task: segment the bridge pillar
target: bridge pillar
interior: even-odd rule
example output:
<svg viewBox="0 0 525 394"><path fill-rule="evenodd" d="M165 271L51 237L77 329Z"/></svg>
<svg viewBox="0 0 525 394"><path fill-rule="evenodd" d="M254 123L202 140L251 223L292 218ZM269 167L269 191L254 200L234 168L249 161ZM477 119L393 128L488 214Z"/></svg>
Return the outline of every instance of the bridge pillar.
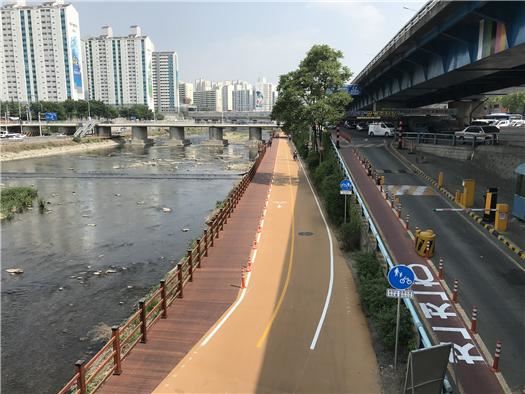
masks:
<svg viewBox="0 0 525 394"><path fill-rule="evenodd" d="M224 127L214 126L210 126L209 129L209 140L205 141L203 141L203 144L210 145L228 145L228 141L223 138L223 135Z"/></svg>
<svg viewBox="0 0 525 394"><path fill-rule="evenodd" d="M172 145L178 145L183 146L190 145L190 143L189 139L185 139L185 130L183 126L170 126L169 129L169 144Z"/></svg>
<svg viewBox="0 0 525 394"><path fill-rule="evenodd" d="M69 127L64 127L63 130L64 134L70 136L74 135L77 129L77 127L75 126L67 126Z"/></svg>
<svg viewBox="0 0 525 394"><path fill-rule="evenodd" d="M96 131L95 129L96 134L100 137L106 137L110 138L112 136L111 131L111 127L109 126L96 126Z"/></svg>
<svg viewBox="0 0 525 394"><path fill-rule="evenodd" d="M147 126L132 126L131 130L132 138L131 143L134 144L148 144L154 142L150 139L148 139L147 134Z"/></svg>
<svg viewBox="0 0 525 394"><path fill-rule="evenodd" d="M255 140L257 141L261 141L262 139L262 127L258 127L250 126L249 129L249 140L251 141Z"/></svg>

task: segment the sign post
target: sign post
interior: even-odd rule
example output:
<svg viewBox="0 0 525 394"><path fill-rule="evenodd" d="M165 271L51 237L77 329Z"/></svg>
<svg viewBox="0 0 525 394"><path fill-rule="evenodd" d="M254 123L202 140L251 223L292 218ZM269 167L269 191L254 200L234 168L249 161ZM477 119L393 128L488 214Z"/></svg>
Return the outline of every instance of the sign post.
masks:
<svg viewBox="0 0 525 394"><path fill-rule="evenodd" d="M399 333L400 309L400 302L401 298L413 298L413 292L407 289L411 287L415 280L415 275L412 269L405 265L397 265L389 269L388 276L388 281L393 289L387 289L387 297L398 298L396 317L395 351L394 358L394 371L397 367L398 339Z"/></svg>
<svg viewBox="0 0 525 394"><path fill-rule="evenodd" d="M345 179L340 182L340 194L344 196L345 200L344 205L344 223L346 223L347 219L347 195L352 194L353 186L351 181L347 179Z"/></svg>

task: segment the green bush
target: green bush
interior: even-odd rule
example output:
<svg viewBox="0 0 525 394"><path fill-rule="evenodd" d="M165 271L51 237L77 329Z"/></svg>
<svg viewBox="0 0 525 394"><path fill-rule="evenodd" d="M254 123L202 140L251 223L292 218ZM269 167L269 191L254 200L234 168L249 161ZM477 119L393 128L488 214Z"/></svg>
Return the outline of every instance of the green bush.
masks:
<svg viewBox="0 0 525 394"><path fill-rule="evenodd" d="M394 351L395 343L395 334L397 301L386 297L385 293L388 286L381 264L373 254L365 253L360 253L355 256L358 281L358 290L365 313L369 316L377 330L383 344L387 350ZM416 347L416 339L410 315L407 309L402 305L400 312L399 343L400 354L407 354L408 351Z"/></svg>
<svg viewBox="0 0 525 394"><path fill-rule="evenodd" d="M33 200L38 196L37 190L31 187L24 187L12 187L2 188L0 192L0 204L2 217L9 219L12 219L14 213L20 213L32 206Z"/></svg>
<svg viewBox="0 0 525 394"><path fill-rule="evenodd" d="M348 251L352 251L360 249L361 229L361 221L356 209L352 205L347 205L347 222L341 225L339 233L342 244L343 250Z"/></svg>

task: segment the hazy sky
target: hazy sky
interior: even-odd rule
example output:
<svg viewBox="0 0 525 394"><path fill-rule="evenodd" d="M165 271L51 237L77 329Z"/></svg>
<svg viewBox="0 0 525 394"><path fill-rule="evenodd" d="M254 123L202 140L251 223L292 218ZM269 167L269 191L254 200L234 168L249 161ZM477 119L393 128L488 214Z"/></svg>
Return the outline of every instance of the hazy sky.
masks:
<svg viewBox="0 0 525 394"><path fill-rule="evenodd" d="M278 76L295 68L313 43L325 43L344 52L344 64L350 67L355 76L415 13L424 3L423 1L387 2L358 2L354 1L336 2L321 1L317 2L156 2L144 1L126 2L120 1L106 2L72 1L80 15L82 37L100 34L100 27L106 24L112 26L114 35L128 35L130 25L139 25L152 40L156 50L174 50L179 54L180 80L191 81L200 77L211 80L226 80L241 79L256 83L258 76L265 76L269 82L278 82Z"/></svg>

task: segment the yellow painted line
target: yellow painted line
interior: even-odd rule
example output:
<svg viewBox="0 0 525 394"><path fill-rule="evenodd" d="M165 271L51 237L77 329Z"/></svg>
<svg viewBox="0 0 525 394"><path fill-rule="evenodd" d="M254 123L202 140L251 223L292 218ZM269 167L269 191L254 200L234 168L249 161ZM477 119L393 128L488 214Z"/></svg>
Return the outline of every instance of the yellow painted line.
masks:
<svg viewBox="0 0 525 394"><path fill-rule="evenodd" d="M288 264L288 269L287 274L284 285L277 303L275 308L263 332L256 345L257 348L260 348L263 344L267 337L275 319L279 311L283 301L289 285L293 264L295 237L295 203L293 203L292 210L292 215L291 230L292 234L291 239L291 249ZM294 201L293 198L291 176L290 169L289 160L287 162L289 182L289 187L291 199L292 203ZM288 151L287 158L290 159Z"/></svg>

